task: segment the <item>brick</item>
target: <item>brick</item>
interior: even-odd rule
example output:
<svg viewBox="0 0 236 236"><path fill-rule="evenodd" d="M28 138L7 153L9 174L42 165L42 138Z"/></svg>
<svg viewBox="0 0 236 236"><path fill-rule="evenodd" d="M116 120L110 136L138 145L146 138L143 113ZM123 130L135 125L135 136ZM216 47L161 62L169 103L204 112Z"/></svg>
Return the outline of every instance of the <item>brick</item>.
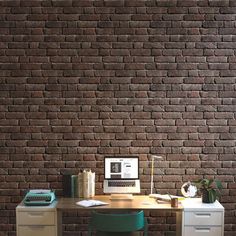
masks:
<svg viewBox="0 0 236 236"><path fill-rule="evenodd" d="M5 168L0 173L0 179L4 184L4 188L11 185L14 190L4 189L0 194L0 202L3 197L9 202L20 202L22 190L32 187L53 187L60 197L61 191L61 174L64 170L76 173L78 169L91 168L96 171L97 183L96 192L102 194L103 168L103 158L107 155L138 155L142 161L140 166L143 193L149 190L150 166L146 164L150 154L162 154L167 161L157 165L155 179L159 184L155 186L165 193L170 191L177 195L183 181L208 176L218 177L224 183L223 198L225 204L228 224L226 224L227 234L235 235L235 228L231 225L234 201L234 170L235 111L235 55L234 1L168 1L71 1L5 1L1 1L0 58L0 98L0 152ZM66 234L83 234L85 225L81 222L79 231L73 224L74 213L64 216L67 223ZM4 233L15 235L14 223L10 224L9 219L0 216L0 220L6 225ZM173 233L173 219L163 217L163 230ZM151 223L150 233L155 236L157 227L151 213L149 219ZM12 214L7 208L4 214Z"/></svg>

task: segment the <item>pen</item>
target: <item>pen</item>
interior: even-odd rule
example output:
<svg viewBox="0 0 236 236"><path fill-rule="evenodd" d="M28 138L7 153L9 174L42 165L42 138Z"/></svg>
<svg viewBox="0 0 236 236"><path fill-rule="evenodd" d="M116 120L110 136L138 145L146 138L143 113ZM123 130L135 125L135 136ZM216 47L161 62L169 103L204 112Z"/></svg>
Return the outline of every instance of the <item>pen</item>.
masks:
<svg viewBox="0 0 236 236"><path fill-rule="evenodd" d="M170 194L168 193L170 192L167 193L171 201L172 198Z"/></svg>

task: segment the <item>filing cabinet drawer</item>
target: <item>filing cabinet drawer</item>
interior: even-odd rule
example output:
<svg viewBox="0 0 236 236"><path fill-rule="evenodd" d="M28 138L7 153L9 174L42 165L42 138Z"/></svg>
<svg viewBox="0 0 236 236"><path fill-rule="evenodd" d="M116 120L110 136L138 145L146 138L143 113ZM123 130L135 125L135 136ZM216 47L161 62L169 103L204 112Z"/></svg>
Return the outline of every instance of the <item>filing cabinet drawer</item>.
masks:
<svg viewBox="0 0 236 236"><path fill-rule="evenodd" d="M189 226L185 227L185 234L183 235L190 236L219 236L223 235L221 234L222 229L219 225L219 227L209 226Z"/></svg>
<svg viewBox="0 0 236 236"><path fill-rule="evenodd" d="M29 226L19 226L18 229L17 236L56 236L56 233L55 226L46 226L33 225Z"/></svg>
<svg viewBox="0 0 236 236"><path fill-rule="evenodd" d="M20 211L22 212L18 212L17 219L17 224L20 225L55 225L55 212L37 211Z"/></svg>
<svg viewBox="0 0 236 236"><path fill-rule="evenodd" d="M194 212L186 212L185 215L185 225L213 225L213 226L217 225L221 225L222 223L222 213L220 212L201 212L198 211Z"/></svg>

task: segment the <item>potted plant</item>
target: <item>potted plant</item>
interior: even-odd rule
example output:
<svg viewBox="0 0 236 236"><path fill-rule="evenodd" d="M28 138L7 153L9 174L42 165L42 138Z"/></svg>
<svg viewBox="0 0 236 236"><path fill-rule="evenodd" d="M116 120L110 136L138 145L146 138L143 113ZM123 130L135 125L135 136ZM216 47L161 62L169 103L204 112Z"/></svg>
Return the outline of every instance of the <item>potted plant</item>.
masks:
<svg viewBox="0 0 236 236"><path fill-rule="evenodd" d="M222 185L220 181L218 180L204 178L195 182L196 184L196 185L202 194L202 202L205 203L214 203L216 200L220 195L220 190L222 189Z"/></svg>

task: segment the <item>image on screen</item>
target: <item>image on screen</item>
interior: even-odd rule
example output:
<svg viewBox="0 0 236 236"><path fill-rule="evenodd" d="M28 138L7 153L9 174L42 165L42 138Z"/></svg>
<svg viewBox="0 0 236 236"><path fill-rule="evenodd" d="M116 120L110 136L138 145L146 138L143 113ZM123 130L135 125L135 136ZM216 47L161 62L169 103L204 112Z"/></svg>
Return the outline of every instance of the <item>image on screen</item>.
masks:
<svg viewBox="0 0 236 236"><path fill-rule="evenodd" d="M105 157L105 179L138 179L138 157Z"/></svg>

